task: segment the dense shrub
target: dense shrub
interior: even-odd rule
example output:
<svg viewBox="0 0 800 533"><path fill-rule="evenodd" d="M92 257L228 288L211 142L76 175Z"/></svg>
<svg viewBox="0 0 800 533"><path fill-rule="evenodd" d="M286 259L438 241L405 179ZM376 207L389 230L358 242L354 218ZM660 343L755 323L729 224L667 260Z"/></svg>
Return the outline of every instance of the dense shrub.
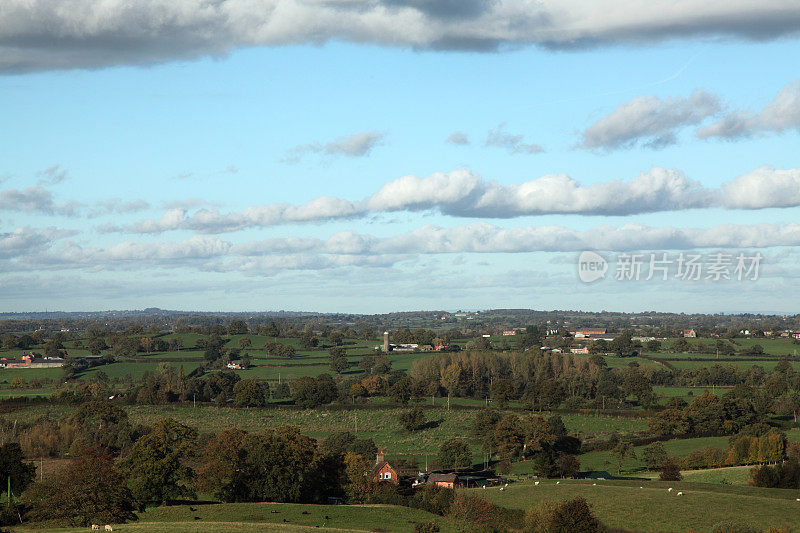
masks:
<svg viewBox="0 0 800 533"><path fill-rule="evenodd" d="M525 531L540 533L554 533L571 532L594 533L608 531L592 512L590 506L585 499L579 498L557 502L548 502L529 509L526 513L524 519Z"/></svg>

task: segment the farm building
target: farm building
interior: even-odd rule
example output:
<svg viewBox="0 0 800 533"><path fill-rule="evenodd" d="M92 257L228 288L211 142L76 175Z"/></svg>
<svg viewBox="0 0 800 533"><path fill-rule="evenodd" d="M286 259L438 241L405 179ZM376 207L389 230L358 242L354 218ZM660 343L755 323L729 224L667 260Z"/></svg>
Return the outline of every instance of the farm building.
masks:
<svg viewBox="0 0 800 533"><path fill-rule="evenodd" d="M376 457L376 462L374 468L374 481L384 481L392 483L396 485L399 484L399 477L397 472L385 459L384 452L379 452Z"/></svg>
<svg viewBox="0 0 800 533"><path fill-rule="evenodd" d="M432 473L428 476L427 483L438 487L451 488L451 489L459 487L462 485L461 481L458 475L454 473Z"/></svg>

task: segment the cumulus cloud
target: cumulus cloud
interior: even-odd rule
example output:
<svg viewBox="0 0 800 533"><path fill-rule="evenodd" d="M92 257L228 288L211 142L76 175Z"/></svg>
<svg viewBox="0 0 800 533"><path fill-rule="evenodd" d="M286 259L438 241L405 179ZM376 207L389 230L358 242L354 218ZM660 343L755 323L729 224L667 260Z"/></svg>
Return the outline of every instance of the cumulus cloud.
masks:
<svg viewBox="0 0 800 533"><path fill-rule="evenodd" d="M507 218L552 214L606 215L619 216L641 213L690 209L720 205L719 190L707 189L678 170L655 167L629 180L617 180L585 185L566 175L548 175L519 184L504 185L488 180L466 169L434 173L427 177L408 175L388 182L372 195L361 201L353 201L332 197L319 197L303 205L270 204L224 213L216 209L206 208L190 213L184 208L169 209L160 219L147 220L125 226L106 226L105 232L157 233L175 229L185 229L203 233L225 233L253 227L268 227L282 224L313 223L357 218L380 213L433 211L457 217Z"/></svg>
<svg viewBox="0 0 800 533"><path fill-rule="evenodd" d="M790 129L796 129L800 132L800 78L782 88L773 100L769 103L759 112L745 111L737 111L727 115L720 120L699 130L697 136L702 139L717 138L732 140L770 133L780 133Z"/></svg>
<svg viewBox="0 0 800 533"><path fill-rule="evenodd" d="M459 132L453 132L445 141L450 144L465 146L470 144L469 138L465 133Z"/></svg>
<svg viewBox="0 0 800 533"><path fill-rule="evenodd" d="M800 169L779 169L769 166L763 166L749 173L743 175L723 185L724 204L727 208L736 209L755 209L777 207L794 207L800 205Z"/></svg>
<svg viewBox="0 0 800 533"><path fill-rule="evenodd" d="M494 129L489 131L485 142L485 146L490 147L498 147L507 149L512 154L537 154L545 151L541 145L523 143L524 135L518 135L510 134L505 131L505 124L500 124Z"/></svg>
<svg viewBox="0 0 800 533"><path fill-rule="evenodd" d="M75 202L70 202L59 204L55 203L53 199L53 195L51 191L40 186L33 186L22 189L7 189L0 192L0 210L17 211L72 216L76 215L82 204Z"/></svg>
<svg viewBox="0 0 800 533"><path fill-rule="evenodd" d="M698 36L766 40L798 35L800 8L794 0L714 0L701 5L691 0L620 0L613 3L590 0L576 0L531 2L527 0L377 0L366 2L347 0L209 0L142 0L135 2L111 0L100 3L90 0L43 1L5 0L0 25L0 72L22 72L51 69L98 68L122 64L152 64L171 60L222 55L241 47L317 43L335 40L422 49L465 49L490 51L511 47L536 45L548 48L570 49L621 43L639 43Z"/></svg>
<svg viewBox="0 0 800 533"><path fill-rule="evenodd" d="M647 97L639 96L628 102L619 105L614 111L600 119L583 132L580 146L584 148L601 148L605 149L630 148L640 145L651 148L661 148L675 143L678 131L684 127L696 125L719 112L721 107L718 97L701 90L696 90L687 98L667 98L663 100L656 96Z"/></svg>
<svg viewBox="0 0 800 533"><path fill-rule="evenodd" d="M294 163L298 162L305 155L311 153L316 153L331 156L337 156L342 155L350 157L362 157L368 155L374 147L381 145L386 137L386 133L376 132L363 132L359 133L340 137L326 143L314 143L296 146L287 151L286 157L282 159L283 162Z"/></svg>
<svg viewBox="0 0 800 533"><path fill-rule="evenodd" d="M77 234L73 231L57 229L52 227L44 229L36 229L28 227L19 227L10 232L0 233L0 258L6 259L11 257L26 255L49 248L55 241ZM29 265L29 268L35 268L35 265Z"/></svg>

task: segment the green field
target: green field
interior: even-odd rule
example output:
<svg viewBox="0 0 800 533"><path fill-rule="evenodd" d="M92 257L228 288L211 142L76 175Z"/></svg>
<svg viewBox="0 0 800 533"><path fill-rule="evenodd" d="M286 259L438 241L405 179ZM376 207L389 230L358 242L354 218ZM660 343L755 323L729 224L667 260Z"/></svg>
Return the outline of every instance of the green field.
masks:
<svg viewBox="0 0 800 533"><path fill-rule="evenodd" d="M526 509L543 502L582 497L589 502L600 519L611 527L637 531L661 532L709 531L715 524L725 520L733 520L740 524L752 524L764 529L771 525L778 527L796 527L800 518L800 502L795 501L797 491L684 482L563 480L557 485L555 480L544 480L537 486L531 481L511 484L502 491L499 487L487 489L469 489L479 492L492 502L510 508ZM677 491L683 491L683 496L677 496ZM672 493L666 490L673 486Z"/></svg>
<svg viewBox="0 0 800 533"><path fill-rule="evenodd" d="M710 483L714 483L738 485L748 485L751 478L750 476L753 466L738 466L734 467L730 467L681 472L685 482Z"/></svg>
<svg viewBox="0 0 800 533"><path fill-rule="evenodd" d="M282 532L311 531L383 531L412 532L417 522L435 522L443 533L456 530L447 519L421 510L389 505L325 505L258 503L240 503L236 504L211 504L181 505L151 508L139 514L139 521L114 526L114 531L179 532L196 532L229 533L245 531L278 531ZM12 531L60 532L86 531L90 528L37 529L16 528Z"/></svg>
<svg viewBox="0 0 800 533"><path fill-rule="evenodd" d="M753 366L759 366L770 373L780 361L779 359L767 361L754 361L743 358L732 361L728 360L716 362L717 361L668 361L671 365L678 369L696 370L703 367L707 368L715 364L720 364L724 366L731 364L740 370L745 370ZM800 370L800 362L796 361L790 363L795 370Z"/></svg>

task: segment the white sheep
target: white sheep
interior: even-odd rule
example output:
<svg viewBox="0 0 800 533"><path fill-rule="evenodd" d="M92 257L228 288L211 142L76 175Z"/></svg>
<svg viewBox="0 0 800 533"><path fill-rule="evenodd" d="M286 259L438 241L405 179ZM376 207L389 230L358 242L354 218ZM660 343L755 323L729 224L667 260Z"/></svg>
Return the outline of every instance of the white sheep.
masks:
<svg viewBox="0 0 800 533"><path fill-rule="evenodd" d="M560 483L560 481L558 481L557 480L556 485L559 485Z"/></svg>
<svg viewBox="0 0 800 533"><path fill-rule="evenodd" d="M500 487L500 489L498 490L503 491L504 489L504 487Z"/></svg>
<svg viewBox="0 0 800 533"><path fill-rule="evenodd" d="M100 530L100 525L96 524L92 524L91 526L91 530Z"/></svg>
<svg viewBox="0 0 800 533"><path fill-rule="evenodd" d="M113 531L113 527L112 526L107 524L104 528L106 532L107 531Z"/></svg>
<svg viewBox="0 0 800 533"><path fill-rule="evenodd" d="M677 493L677 496L682 496L683 494L683 492L681 491Z"/></svg>
<svg viewBox="0 0 800 533"><path fill-rule="evenodd" d="M594 483L593 484L592 486L596 486L598 484Z"/></svg>
<svg viewBox="0 0 800 533"><path fill-rule="evenodd" d="M536 486L538 486L540 483L540 481L535 481L534 484Z"/></svg>
<svg viewBox="0 0 800 533"><path fill-rule="evenodd" d="M671 488L668 488L668 492L672 492L673 488L669 487Z"/></svg>

